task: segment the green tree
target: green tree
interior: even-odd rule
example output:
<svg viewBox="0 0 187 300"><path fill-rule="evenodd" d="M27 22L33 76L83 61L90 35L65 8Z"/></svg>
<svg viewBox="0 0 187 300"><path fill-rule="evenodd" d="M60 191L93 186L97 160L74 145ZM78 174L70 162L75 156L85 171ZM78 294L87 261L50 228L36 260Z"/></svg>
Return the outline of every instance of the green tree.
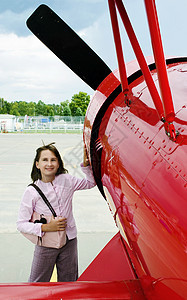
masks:
<svg viewBox="0 0 187 300"><path fill-rule="evenodd" d="M78 107L76 111L75 116L82 116L83 115L82 111L80 107Z"/></svg>
<svg viewBox="0 0 187 300"><path fill-rule="evenodd" d="M35 105L37 105L33 102L29 102L27 106L27 115L30 116L35 116Z"/></svg>
<svg viewBox="0 0 187 300"><path fill-rule="evenodd" d="M59 115L63 116L64 114L64 110L65 108L65 112L66 114L68 110L67 107L69 107L69 100L67 100L60 103L59 111ZM71 114L71 111L70 112Z"/></svg>
<svg viewBox="0 0 187 300"><path fill-rule="evenodd" d="M18 104L18 110L20 115L23 116L27 115L28 113L28 109L27 108L28 104L24 101L19 101Z"/></svg>
<svg viewBox="0 0 187 300"><path fill-rule="evenodd" d="M4 102L4 98L0 98L0 113L3 114L4 113L3 110Z"/></svg>
<svg viewBox="0 0 187 300"><path fill-rule="evenodd" d="M55 108L55 115L59 115L62 116L63 114L62 113L62 109L61 105L56 105Z"/></svg>
<svg viewBox="0 0 187 300"><path fill-rule="evenodd" d="M36 109L35 110L36 116L43 115L45 115L46 110L45 105L46 107L45 103L40 100L39 100L37 104L36 105Z"/></svg>
<svg viewBox="0 0 187 300"><path fill-rule="evenodd" d="M11 107L11 103L10 103L6 101L4 101L3 109L3 113L8 114L10 114Z"/></svg>
<svg viewBox="0 0 187 300"><path fill-rule="evenodd" d="M71 111L69 106L65 106L63 110L63 116L71 116Z"/></svg>
<svg viewBox="0 0 187 300"><path fill-rule="evenodd" d="M59 115L59 109L60 105L58 105L52 104L53 110L54 111L54 115Z"/></svg>
<svg viewBox="0 0 187 300"><path fill-rule="evenodd" d="M0 98L0 113L3 114L12 114L18 116L26 116L24 115L33 116L37 116L41 115L46 116L50 116L52 117L56 115L65 116L84 116L86 112L88 104L89 104L90 100L90 96L83 92L79 92L79 94L76 94L72 96L71 102L69 102L69 100L64 101L59 104L46 104L41 100L38 101L38 103L32 102L26 103L28 102L22 101L10 102L6 101L2 98Z"/></svg>
<svg viewBox="0 0 187 300"><path fill-rule="evenodd" d="M18 104L18 102L12 102L11 105L10 113L11 115L20 116Z"/></svg>
<svg viewBox="0 0 187 300"><path fill-rule="evenodd" d="M80 93L78 94L73 95L71 101L69 105L70 107L72 116L75 116L76 114L77 108L79 107L81 109L83 117L86 113L86 112L88 105L90 101L90 96L86 93L82 92L78 92Z"/></svg>
<svg viewBox="0 0 187 300"><path fill-rule="evenodd" d="M3 99L5 98L0 98L0 114L9 114L10 112L10 110L11 106L9 102L8 104L8 102Z"/></svg>
<svg viewBox="0 0 187 300"><path fill-rule="evenodd" d="M46 116L54 116L55 114L54 113L54 109L52 105L46 105L45 110L46 108Z"/></svg>

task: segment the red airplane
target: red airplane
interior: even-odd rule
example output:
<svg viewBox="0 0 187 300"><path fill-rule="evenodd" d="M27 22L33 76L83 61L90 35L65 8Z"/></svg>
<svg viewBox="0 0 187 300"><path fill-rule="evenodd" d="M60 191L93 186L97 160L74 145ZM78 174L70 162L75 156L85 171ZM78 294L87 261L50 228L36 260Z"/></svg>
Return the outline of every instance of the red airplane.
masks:
<svg viewBox="0 0 187 300"><path fill-rule="evenodd" d="M112 72L100 58L48 7L44 5L39 6L27 21L27 25L35 35L95 91L86 113L84 131L84 140L89 156L98 188L108 203L119 231L101 252L80 277L78 281L73 283L48 283L0 284L0 291L1 299L141 299L173 300L187 299L187 135L187 111L185 102L187 75L187 57L173 57L165 60L163 50L156 8L154 0L144 0L150 33L154 57L145 60L124 6L122 0L109 0L109 6L118 62L118 70ZM117 10L121 18L133 48L137 60L130 63L125 64L124 60L118 23Z"/></svg>

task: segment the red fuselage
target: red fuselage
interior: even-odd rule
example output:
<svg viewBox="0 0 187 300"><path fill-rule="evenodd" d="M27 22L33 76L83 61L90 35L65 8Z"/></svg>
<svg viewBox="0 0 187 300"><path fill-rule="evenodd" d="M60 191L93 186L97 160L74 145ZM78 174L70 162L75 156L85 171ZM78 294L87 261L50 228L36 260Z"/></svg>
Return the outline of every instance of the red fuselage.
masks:
<svg viewBox="0 0 187 300"><path fill-rule="evenodd" d="M187 220L186 215L187 205L187 110L185 105L187 74L187 59L169 59L167 63L168 75L174 102L176 114L174 122L175 129L179 132L176 142L169 139L164 130L164 124L160 121L141 72L138 70L137 63L133 62L127 65L129 86L131 91L131 104L127 106L124 100L124 95L121 90L117 72L110 74L98 88L89 106L86 117L84 135L86 144L91 154L91 159L95 177L99 188L108 201L127 248L135 272L139 278L152 278L152 288L160 290L164 287L170 289L180 297L187 297ZM151 73L157 86L157 74L154 63L150 65Z"/></svg>

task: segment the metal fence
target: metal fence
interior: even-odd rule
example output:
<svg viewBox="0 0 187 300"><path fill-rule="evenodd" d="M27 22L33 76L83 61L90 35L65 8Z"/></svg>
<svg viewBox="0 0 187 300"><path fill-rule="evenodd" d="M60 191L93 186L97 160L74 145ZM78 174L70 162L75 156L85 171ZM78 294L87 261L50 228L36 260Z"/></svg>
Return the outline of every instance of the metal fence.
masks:
<svg viewBox="0 0 187 300"><path fill-rule="evenodd" d="M78 116L74 117L70 116L35 116L30 116L20 117L10 116L6 120L2 119L4 117L0 117L0 123L4 126L1 126L1 132L12 132L35 133L43 133L41 132L48 133L57 133L80 132L80 134L83 130L84 121L85 117L83 116Z"/></svg>

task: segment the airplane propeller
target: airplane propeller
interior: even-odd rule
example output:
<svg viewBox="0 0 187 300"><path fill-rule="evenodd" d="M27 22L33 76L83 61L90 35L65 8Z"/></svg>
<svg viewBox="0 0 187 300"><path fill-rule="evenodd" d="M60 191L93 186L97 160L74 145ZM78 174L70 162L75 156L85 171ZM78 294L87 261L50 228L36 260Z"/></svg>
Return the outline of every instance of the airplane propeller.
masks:
<svg viewBox="0 0 187 300"><path fill-rule="evenodd" d="M49 48L52 52L86 83L93 89L96 90L99 85L111 72L109 68L97 54L75 33L59 16L46 5L41 4L27 20L27 25L31 32Z"/></svg>

